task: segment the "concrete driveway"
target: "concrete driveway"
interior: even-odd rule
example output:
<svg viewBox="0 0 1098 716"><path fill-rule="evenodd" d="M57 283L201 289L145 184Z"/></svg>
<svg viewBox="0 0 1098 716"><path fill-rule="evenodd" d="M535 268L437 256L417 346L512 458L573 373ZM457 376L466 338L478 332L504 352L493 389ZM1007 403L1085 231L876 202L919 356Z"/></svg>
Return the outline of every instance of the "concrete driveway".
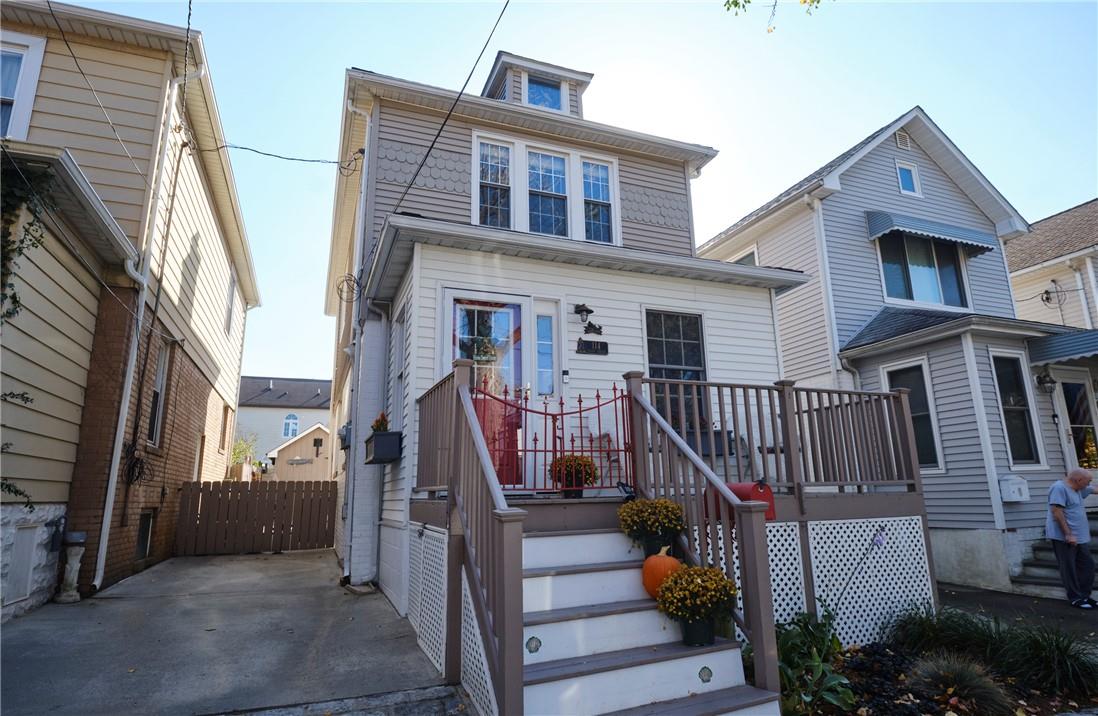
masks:
<svg viewBox="0 0 1098 716"><path fill-rule="evenodd" d="M24 714L202 714L325 701L441 684L439 673L417 646L415 634L406 621L399 618L383 595L354 596L338 586L339 570L331 550L264 555L175 558L155 566L76 605L48 605L4 625L0 633L0 706L5 716Z"/></svg>

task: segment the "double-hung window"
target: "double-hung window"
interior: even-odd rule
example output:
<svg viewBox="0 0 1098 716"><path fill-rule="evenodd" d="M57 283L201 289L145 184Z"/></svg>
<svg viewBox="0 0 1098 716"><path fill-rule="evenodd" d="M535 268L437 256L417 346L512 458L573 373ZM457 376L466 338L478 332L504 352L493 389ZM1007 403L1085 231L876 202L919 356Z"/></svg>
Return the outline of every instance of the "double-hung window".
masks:
<svg viewBox="0 0 1098 716"><path fill-rule="evenodd" d="M161 436L164 410L164 399L166 394L171 344L166 341L162 341L158 352L150 410L150 415L147 433L147 441L153 445L159 445Z"/></svg>
<svg viewBox="0 0 1098 716"><path fill-rule="evenodd" d="M968 305L963 281L960 252L957 245L951 242L930 239L896 232L892 232L878 238L886 293L889 298L964 308Z"/></svg>
<svg viewBox="0 0 1098 716"><path fill-rule="evenodd" d="M606 164L583 160L584 217L585 221L585 238L589 241L608 244L613 242L611 214L610 177L610 167Z"/></svg>
<svg viewBox="0 0 1098 716"><path fill-rule="evenodd" d="M501 228L511 228L511 181L510 177L511 157L511 148L504 145L481 141L479 147L479 221L480 225Z"/></svg>
<svg viewBox="0 0 1098 716"><path fill-rule="evenodd" d="M1025 464L1039 464L1040 460L1031 405L1031 397L1027 381L1028 374L1020 358L1012 355L993 355L992 359L1000 406L1012 465Z"/></svg>
<svg viewBox="0 0 1098 716"><path fill-rule="evenodd" d="M568 232L567 162L565 157L533 150L528 151L529 220L530 232L567 237Z"/></svg>
<svg viewBox="0 0 1098 716"><path fill-rule="evenodd" d="M706 381L701 319L700 315L648 310L646 314L646 332L649 372L652 378L673 380ZM657 383L655 387L656 407L677 430L693 430L695 411L700 415L701 424L705 424L706 405L702 404L695 408L692 390L676 384L665 386Z"/></svg>
<svg viewBox="0 0 1098 716"><path fill-rule="evenodd" d="M5 30L0 33L2 40L0 47L0 136L15 139L25 139L28 131L30 117L45 46L45 38Z"/></svg>
<svg viewBox="0 0 1098 716"><path fill-rule="evenodd" d="M927 378L923 363L912 365L887 371L888 390L907 388L910 392L908 397L914 432L920 468L936 469L941 467L937 444L935 423L927 383Z"/></svg>

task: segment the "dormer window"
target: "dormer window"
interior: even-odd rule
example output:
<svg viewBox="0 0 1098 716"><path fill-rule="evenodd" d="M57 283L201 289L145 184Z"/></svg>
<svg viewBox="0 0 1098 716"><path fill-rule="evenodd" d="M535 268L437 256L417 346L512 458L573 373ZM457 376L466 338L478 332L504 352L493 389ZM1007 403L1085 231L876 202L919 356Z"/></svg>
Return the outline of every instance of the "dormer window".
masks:
<svg viewBox="0 0 1098 716"><path fill-rule="evenodd" d="M548 79L529 75L527 79L526 100L527 104L543 107L559 111L563 109L562 99L563 95L561 81Z"/></svg>
<svg viewBox="0 0 1098 716"><path fill-rule="evenodd" d="M909 162L896 161L896 167L900 193L906 195L918 197L922 196L917 165Z"/></svg>

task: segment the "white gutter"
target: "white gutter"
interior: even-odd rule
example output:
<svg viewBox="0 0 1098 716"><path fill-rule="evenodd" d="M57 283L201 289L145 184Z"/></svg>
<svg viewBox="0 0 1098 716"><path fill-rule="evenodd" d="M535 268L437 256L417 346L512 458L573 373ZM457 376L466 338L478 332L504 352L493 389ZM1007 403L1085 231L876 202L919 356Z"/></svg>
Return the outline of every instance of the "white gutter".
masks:
<svg viewBox="0 0 1098 716"><path fill-rule="evenodd" d="M127 421L146 302L151 265L153 241L158 213L162 183L170 144L168 134L171 129L171 117L175 104L179 85L188 80L204 76L206 72L205 66L200 66L196 72L169 80L169 95L161 130L163 145L158 161L155 180L151 189L153 193L141 262L140 274L129 260L125 262L125 269L128 276L138 284L139 290L134 323L134 330L131 338L115 433L99 539L97 544L96 569L92 584L93 591L98 591L103 581L109 544L109 537ZM165 227L165 241L167 241L169 227Z"/></svg>

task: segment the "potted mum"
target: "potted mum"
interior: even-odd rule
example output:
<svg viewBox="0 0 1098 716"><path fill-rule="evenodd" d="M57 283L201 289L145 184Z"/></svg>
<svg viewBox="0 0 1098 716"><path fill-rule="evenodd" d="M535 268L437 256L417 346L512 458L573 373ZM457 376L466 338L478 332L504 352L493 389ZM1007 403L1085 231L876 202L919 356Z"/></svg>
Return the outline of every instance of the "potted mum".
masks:
<svg viewBox="0 0 1098 716"><path fill-rule="evenodd" d="M637 544L644 548L645 558L659 553L661 547L668 546L674 550L677 536L684 528L683 510L676 502L661 498L652 500L638 499L624 503L618 510L619 522L622 530Z"/></svg>
<svg viewBox="0 0 1098 716"><path fill-rule="evenodd" d="M568 454L554 458L550 464L549 470L551 478L555 484L560 486L564 497L570 499L577 499L583 496L583 487L594 485L598 478L598 470L593 460L589 456Z"/></svg>
<svg viewBox="0 0 1098 716"><path fill-rule="evenodd" d="M681 624L683 633L683 644L687 646L706 646L715 643L717 619L730 614L735 604L736 586L718 567L684 567L669 574L663 582L658 594L657 606L660 611Z"/></svg>
<svg viewBox="0 0 1098 716"><path fill-rule="evenodd" d="M402 433L398 431L390 431L388 419L385 412L381 412L371 425L372 434L365 441L365 464L378 464L391 463L401 458Z"/></svg>

